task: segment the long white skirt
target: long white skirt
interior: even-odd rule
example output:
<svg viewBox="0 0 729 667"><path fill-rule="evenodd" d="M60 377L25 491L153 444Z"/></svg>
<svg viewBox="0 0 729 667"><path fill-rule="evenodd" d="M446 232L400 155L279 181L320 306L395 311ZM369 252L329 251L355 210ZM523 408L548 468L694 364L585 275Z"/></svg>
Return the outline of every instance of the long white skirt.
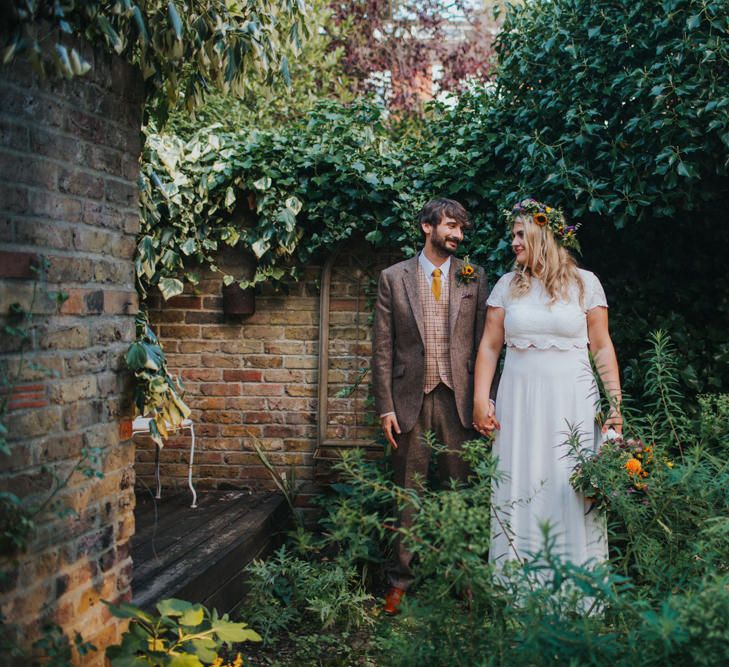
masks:
<svg viewBox="0 0 729 667"><path fill-rule="evenodd" d="M595 423L598 395L586 349L523 349L508 347L497 396L496 413L501 426L494 443L494 452L499 461L498 468L504 475L504 480L495 485L492 494L492 536L489 559L493 562L527 558L544 547L544 539L540 524L549 522L558 553L573 563L582 564L591 559L605 561L608 556L605 520L596 510L588 513L589 504L570 484L569 479L575 464L566 444L569 432L575 428L581 433L581 447L597 448L599 431Z"/></svg>

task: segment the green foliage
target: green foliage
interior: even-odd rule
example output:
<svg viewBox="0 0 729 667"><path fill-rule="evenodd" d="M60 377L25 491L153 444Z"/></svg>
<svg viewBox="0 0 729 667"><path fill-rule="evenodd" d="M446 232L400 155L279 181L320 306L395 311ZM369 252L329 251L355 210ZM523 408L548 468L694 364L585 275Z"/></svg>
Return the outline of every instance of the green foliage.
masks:
<svg viewBox="0 0 729 667"><path fill-rule="evenodd" d="M125 356L126 365L135 375L134 402L139 415L150 417L150 436L160 447L170 431L178 428L190 414L190 408L182 401L183 389L180 380L171 376L167 369L165 355L154 332L149 325L146 313L143 309L136 315L136 341L132 343Z"/></svg>
<svg viewBox="0 0 729 667"><path fill-rule="evenodd" d="M373 598L365 592L354 564L341 559L318 561L310 561L292 556L285 546L279 549L274 556L265 561L253 561L248 570L252 578L252 586L249 595L254 600L262 600L263 604L255 607L250 621L262 629L264 639L270 641L272 633L312 619L324 631L336 625L340 631L371 624L371 620L362 605Z"/></svg>
<svg viewBox="0 0 729 667"><path fill-rule="evenodd" d="M280 55L281 39L298 44L299 32L303 30L304 3L300 0L267 0L220 3L207 0L190 4L161 0L135 3L131 0L104 0L43 3L30 0L2 4L2 20L10 29L1 36L2 62L7 64L20 54L25 54L40 74L49 69L68 79L86 74L92 67L72 45L72 37L83 37L93 45L102 47L119 55L140 68L150 94L149 103L157 119L163 122L169 110L183 101L189 111L199 104L208 90L213 87L237 95L244 94L253 79L249 70L262 70L271 79L277 68L288 81L288 60ZM281 32L282 25L288 28L286 35Z"/></svg>
<svg viewBox="0 0 729 667"><path fill-rule="evenodd" d="M166 131L188 139L199 129L218 124L223 132L235 132L243 128L269 129L301 117L311 110L317 101L326 98L348 101L353 99L350 83L342 70L342 48L333 48L333 42L343 30L332 22L330 3L326 0L307 1L306 24L310 29L299 36L299 44L281 43L279 54L287 58L291 84L287 87L271 86L264 76L251 71L244 91L239 95L212 91L192 114L181 109L171 114ZM296 16L285 15L279 18L279 32L286 35L300 19Z"/></svg>
<svg viewBox="0 0 729 667"><path fill-rule="evenodd" d="M142 225L137 260L137 273L144 289L157 285L166 299L181 292L184 286L175 276L182 276L194 284L199 280L193 269L197 263L216 269L216 252L224 245L239 247L257 258L259 267L253 281L241 281L242 288L266 280L278 282L295 275L305 262L360 233L374 243L390 242L397 247L410 244L415 230L408 224L414 207L424 202L424 195L406 195L406 176L402 173L403 155L391 152L379 109L362 103L345 108L333 103L321 103L304 120L276 131L219 132L217 128L203 129L186 142L175 136L152 135L148 138L141 180ZM390 230L386 239L380 225Z"/></svg>
<svg viewBox="0 0 729 667"><path fill-rule="evenodd" d="M106 655L113 667L141 666L146 665L178 667L200 667L214 662L223 646L231 647L233 643L258 642L262 638L244 623L230 621L227 614L220 617L216 610L209 611L202 605L171 598L159 602L156 606L159 615L148 613L129 604L112 605L107 603L112 614L118 618L131 619L128 631L124 633L121 644L107 648Z"/></svg>
<svg viewBox="0 0 729 667"><path fill-rule="evenodd" d="M43 625L41 638L33 644L33 648L42 653L44 659L38 663L54 667L74 667L74 656L71 644L60 626L54 623ZM76 651L77 656L82 657L97 649L94 645L88 642L84 642L82 637L77 631L74 636L73 647Z"/></svg>
<svg viewBox="0 0 729 667"><path fill-rule="evenodd" d="M729 227L713 224L729 187L728 0L678 0L596 3L585 0L539 0L510 8L496 45L499 61L495 85L463 95L453 109L433 105L415 132L388 129L380 111L358 104L348 108L330 104L315 108L307 117L265 132L208 127L184 142L171 137L152 136L143 169L143 232L140 272L145 287L161 286L167 295L182 288L174 279L195 280L195 265L216 266L215 253L225 243L257 256L260 265L254 282L284 280L301 266L355 235L363 236L375 247L399 248L411 255L420 241L412 223L417 208L432 196L449 196L464 202L476 223L463 249L494 278L508 268L511 255L499 211L527 193L562 207L570 221L580 224L585 264L603 278L610 299L614 336L629 386L643 386L643 365L638 355L646 333L659 327L671 331L687 362L681 371L680 383L695 392L729 389L727 329L729 325L729 304L718 286L723 282L721 263L706 258L706 237L718 248L729 243Z"/></svg>
<svg viewBox="0 0 729 667"><path fill-rule="evenodd" d="M346 597L341 588L324 585L332 578L341 581L348 565L360 567L362 576L351 576L351 595L359 592L369 570L383 564L391 536L398 533L415 556L417 579L397 619L377 620L377 609L362 608L374 621L361 627L365 634L359 654L368 656L375 664L464 666L651 665L723 665L729 652L729 532L728 463L715 453L728 439L727 396L702 397L699 417L665 413L686 404L685 397L673 393L671 408L664 399L676 385L678 360L671 361L671 341L660 332L651 338L652 351L645 356L648 393L657 399L626 410L626 440L609 442L598 456L581 449L578 442L565 443L591 490L602 492L603 506L609 520L610 563L577 565L558 555L550 526L543 526L544 541L541 551L496 573L487 560L491 519L501 510L490 506L491 486L497 478L497 465L484 440L466 443L464 454L473 469L468 486L433 490L424 482L415 492L397 488L382 464L366 462L360 452L345 454L338 469L344 481L334 487L335 496L324 500L319 534L303 537L299 531L290 547L252 569L256 603L269 610L261 617L268 642L311 643L322 629L324 620L302 613L307 598L317 592L332 607L335 601ZM396 526L394 507L417 510L411 529ZM628 457L640 461L649 476L633 478L624 466ZM336 657L324 651L314 658L284 664L315 664ZM685 418L686 432L678 442L671 424ZM443 447L429 439L436 455ZM304 592L290 592L305 580ZM385 575L379 570L373 578L381 583Z"/></svg>

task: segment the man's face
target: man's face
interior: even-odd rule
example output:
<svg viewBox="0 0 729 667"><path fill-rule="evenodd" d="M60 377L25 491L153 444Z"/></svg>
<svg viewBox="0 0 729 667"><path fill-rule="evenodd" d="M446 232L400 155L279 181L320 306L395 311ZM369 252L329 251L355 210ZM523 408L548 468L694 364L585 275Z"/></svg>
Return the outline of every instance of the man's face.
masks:
<svg viewBox="0 0 729 667"><path fill-rule="evenodd" d="M463 231L462 224L449 217L444 215L442 216L438 225L434 227L428 224L423 224L423 230L426 235L426 244L429 238L431 246L436 250L450 255L454 255L463 239Z"/></svg>

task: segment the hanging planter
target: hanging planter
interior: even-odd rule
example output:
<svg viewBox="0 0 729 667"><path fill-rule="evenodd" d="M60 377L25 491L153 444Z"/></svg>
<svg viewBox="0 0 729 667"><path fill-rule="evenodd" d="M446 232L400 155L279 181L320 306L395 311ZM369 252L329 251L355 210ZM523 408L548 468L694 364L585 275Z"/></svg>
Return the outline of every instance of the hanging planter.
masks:
<svg viewBox="0 0 729 667"><path fill-rule="evenodd" d="M237 282L223 287L222 291L223 297L223 309L225 314L229 316L247 316L255 314L255 288L253 287L242 289Z"/></svg>

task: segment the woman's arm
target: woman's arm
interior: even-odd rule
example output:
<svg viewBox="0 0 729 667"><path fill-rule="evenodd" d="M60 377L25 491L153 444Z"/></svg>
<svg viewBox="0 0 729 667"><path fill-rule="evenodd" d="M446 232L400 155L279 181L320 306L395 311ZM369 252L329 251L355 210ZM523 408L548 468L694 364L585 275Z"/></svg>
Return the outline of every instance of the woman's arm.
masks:
<svg viewBox="0 0 729 667"><path fill-rule="evenodd" d="M500 426L495 418L494 404L489 400L492 383L502 348L504 344L504 309L499 307L489 307L487 311L485 328L478 350L474 374L474 411L473 420L476 430L484 434L489 433Z"/></svg>
<svg viewBox="0 0 729 667"><path fill-rule="evenodd" d="M620 411L622 399L618 364L613 344L609 333L608 318L608 310L604 307L595 307L587 312L587 321L589 344L589 348L593 356L597 370L609 399L611 407L610 413L602 428L603 433L613 427L618 433L622 432L622 418Z"/></svg>

